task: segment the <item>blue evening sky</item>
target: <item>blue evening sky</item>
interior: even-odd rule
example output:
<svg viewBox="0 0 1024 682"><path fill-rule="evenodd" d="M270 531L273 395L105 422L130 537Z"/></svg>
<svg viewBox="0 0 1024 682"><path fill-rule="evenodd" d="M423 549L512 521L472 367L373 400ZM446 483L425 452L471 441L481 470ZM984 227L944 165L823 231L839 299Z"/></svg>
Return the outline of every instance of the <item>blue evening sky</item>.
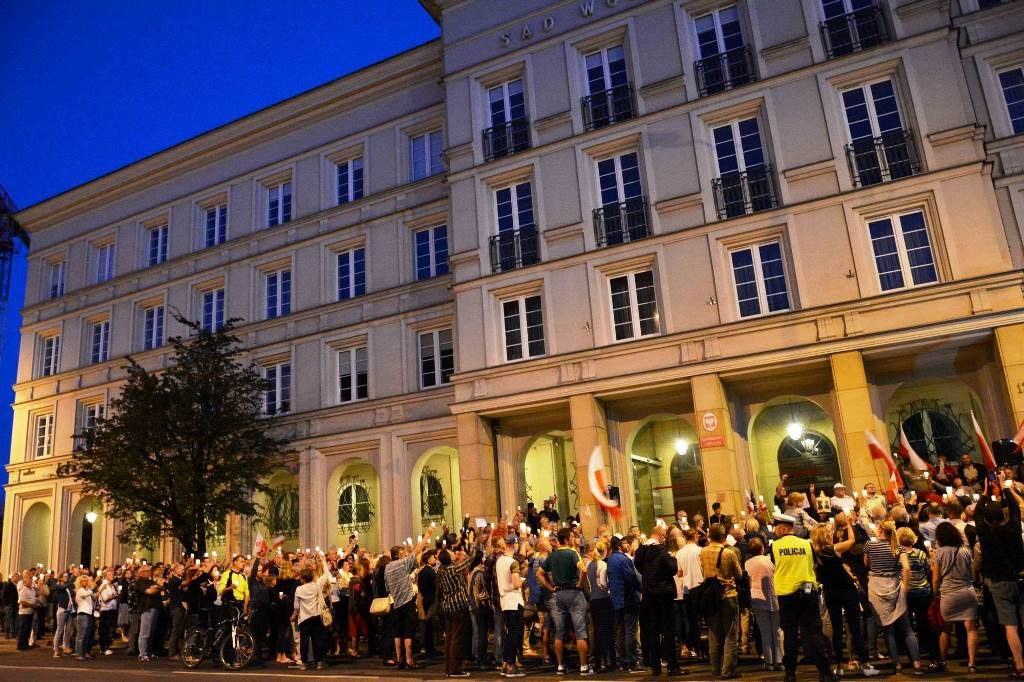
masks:
<svg viewBox="0 0 1024 682"><path fill-rule="evenodd" d="M416 0L286 0L206 1L50 0L46 2L14 0L0 3L0 75L0 181L20 208L33 204L196 135L438 36L439 28ZM8 462L13 396L18 350L19 309L24 297L24 254L16 260L0 355L0 463ZM7 482L7 471L1 471L0 484Z"/></svg>

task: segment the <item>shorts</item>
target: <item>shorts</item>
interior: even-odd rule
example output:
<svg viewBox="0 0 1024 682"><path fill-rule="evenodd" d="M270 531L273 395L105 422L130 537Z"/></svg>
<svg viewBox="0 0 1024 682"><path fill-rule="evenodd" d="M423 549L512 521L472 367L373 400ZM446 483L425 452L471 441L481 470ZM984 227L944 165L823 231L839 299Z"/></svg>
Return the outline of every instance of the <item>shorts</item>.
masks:
<svg viewBox="0 0 1024 682"><path fill-rule="evenodd" d="M988 586L998 617L999 624L1006 626L1017 626L1024 623L1024 606L1016 581L992 581Z"/></svg>
<svg viewBox="0 0 1024 682"><path fill-rule="evenodd" d="M554 623L556 639L565 640L570 623L578 640L587 640L588 636L587 621L588 604L583 592L579 590L574 589L570 590L561 590L552 595L550 615Z"/></svg>
<svg viewBox="0 0 1024 682"><path fill-rule="evenodd" d="M392 623L391 629L393 638L398 639L411 639L415 636L418 625L418 618L415 598L397 609L393 608L391 613Z"/></svg>

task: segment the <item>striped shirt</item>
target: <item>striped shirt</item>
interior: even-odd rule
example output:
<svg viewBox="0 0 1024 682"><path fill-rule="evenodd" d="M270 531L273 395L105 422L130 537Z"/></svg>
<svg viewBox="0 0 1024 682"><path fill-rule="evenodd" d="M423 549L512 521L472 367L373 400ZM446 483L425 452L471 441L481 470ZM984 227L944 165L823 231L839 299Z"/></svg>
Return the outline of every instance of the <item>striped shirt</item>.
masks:
<svg viewBox="0 0 1024 682"><path fill-rule="evenodd" d="M384 570L385 585L393 601L393 609L396 610L415 599L410 576L416 564L416 553L410 553L406 558L389 561Z"/></svg>
<svg viewBox="0 0 1024 682"><path fill-rule="evenodd" d="M441 567L437 575L439 594L439 603L442 614L451 614L468 611L470 606L467 589L466 572L472 560L471 556L460 562Z"/></svg>
<svg viewBox="0 0 1024 682"><path fill-rule="evenodd" d="M897 557L893 553L891 546L889 542L879 539L873 538L865 544L865 553L868 557L869 563L869 575L890 577L901 575L901 565Z"/></svg>

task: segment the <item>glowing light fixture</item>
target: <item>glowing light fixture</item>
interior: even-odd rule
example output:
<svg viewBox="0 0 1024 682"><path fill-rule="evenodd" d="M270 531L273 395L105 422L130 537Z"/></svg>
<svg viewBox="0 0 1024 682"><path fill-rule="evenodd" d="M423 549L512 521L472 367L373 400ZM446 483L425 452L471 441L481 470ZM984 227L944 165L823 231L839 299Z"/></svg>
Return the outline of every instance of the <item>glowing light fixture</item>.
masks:
<svg viewBox="0 0 1024 682"><path fill-rule="evenodd" d="M786 430L787 436L792 440L799 441L804 433L804 426L798 422L792 422L786 426Z"/></svg>
<svg viewBox="0 0 1024 682"><path fill-rule="evenodd" d="M690 446L689 442L683 438L677 438L674 443L676 452L680 455L685 454L688 450Z"/></svg>
<svg viewBox="0 0 1024 682"><path fill-rule="evenodd" d="M88 511L85 515L85 519L89 524L94 524L98 518L98 514L94 511Z"/></svg>

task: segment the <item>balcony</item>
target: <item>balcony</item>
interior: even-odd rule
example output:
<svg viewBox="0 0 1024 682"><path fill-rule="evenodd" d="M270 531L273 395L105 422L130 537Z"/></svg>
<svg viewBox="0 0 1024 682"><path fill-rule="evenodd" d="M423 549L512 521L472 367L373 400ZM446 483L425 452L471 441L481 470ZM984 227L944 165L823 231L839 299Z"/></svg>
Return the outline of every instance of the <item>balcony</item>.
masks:
<svg viewBox="0 0 1024 682"><path fill-rule="evenodd" d="M771 175L771 168L767 164L749 168L743 172L731 172L713 180L712 184L718 218L723 219L736 217L774 208L777 206Z"/></svg>
<svg viewBox="0 0 1024 682"><path fill-rule="evenodd" d="M868 186L912 176L921 171L912 135L909 130L895 130L876 137L863 139L846 146L847 156L854 185L859 187Z"/></svg>
<svg viewBox="0 0 1024 682"><path fill-rule="evenodd" d="M756 80L748 46L742 46L695 62L694 66L700 95L705 96L727 90L752 82Z"/></svg>
<svg viewBox="0 0 1024 682"><path fill-rule="evenodd" d="M820 25L824 44L828 57L832 58L870 48L888 42L889 37L884 17L880 8L873 6L855 10L849 13L828 19Z"/></svg>
<svg viewBox="0 0 1024 682"><path fill-rule="evenodd" d="M619 122L635 118L636 112L631 85L627 83L583 97L581 103L584 127L588 131L605 127Z"/></svg>
<svg viewBox="0 0 1024 682"><path fill-rule="evenodd" d="M538 234L535 226L531 225L514 230L508 230L490 237L489 243L492 272L497 273L529 266L539 262Z"/></svg>
<svg viewBox="0 0 1024 682"><path fill-rule="evenodd" d="M595 237L598 246L608 246L630 242L646 238L651 235L646 197L638 196L619 203L607 204L593 211Z"/></svg>
<svg viewBox="0 0 1024 682"><path fill-rule="evenodd" d="M526 118L520 118L483 130L482 133L483 149L485 161L490 161L515 154L530 149L530 140L529 123Z"/></svg>

